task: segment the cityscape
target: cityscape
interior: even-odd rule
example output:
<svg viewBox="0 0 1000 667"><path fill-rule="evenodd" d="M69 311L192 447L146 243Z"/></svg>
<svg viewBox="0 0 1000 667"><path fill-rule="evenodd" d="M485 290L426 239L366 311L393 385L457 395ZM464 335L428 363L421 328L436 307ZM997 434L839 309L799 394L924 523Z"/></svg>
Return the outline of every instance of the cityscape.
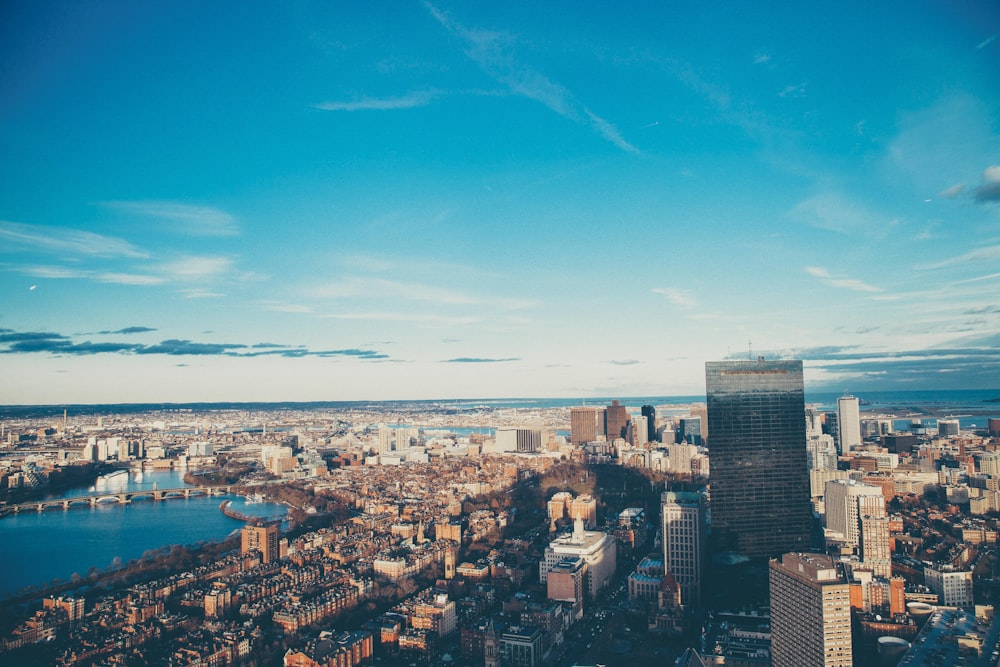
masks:
<svg viewBox="0 0 1000 667"><path fill-rule="evenodd" d="M671 0L481 3L466 0L175 2L33 0L0 5L0 665L331 667L900 667L1000 665L1000 29L997 0L820 3Z"/></svg>
<svg viewBox="0 0 1000 667"><path fill-rule="evenodd" d="M757 359L706 362L706 400L668 403L537 401L386 402L314 406L138 407L115 414L113 407L4 407L0 456L0 533L6 572L0 584L0 663L15 665L401 665L574 666L615 664L701 666L996 665L1000 656L1000 620L994 617L1000 583L997 537L1000 514L1000 392L940 392L934 402L902 394L895 406L844 394L824 403L806 402L802 361ZM209 531L171 543L167 526L193 522Z"/></svg>

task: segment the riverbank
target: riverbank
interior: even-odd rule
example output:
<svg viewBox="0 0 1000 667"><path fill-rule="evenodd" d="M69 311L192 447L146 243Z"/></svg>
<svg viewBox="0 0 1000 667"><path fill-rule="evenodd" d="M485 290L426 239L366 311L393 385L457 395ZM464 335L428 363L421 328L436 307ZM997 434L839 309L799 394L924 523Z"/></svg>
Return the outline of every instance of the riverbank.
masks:
<svg viewBox="0 0 1000 667"><path fill-rule="evenodd" d="M0 579L0 597L17 595L28 586L47 588L85 579L95 572L121 568L122 564L152 557L171 545L192 545L223 540L245 524L224 515L219 509L220 500L231 499L234 511L271 518L287 515L287 507L268 502L248 505L237 495L223 496L193 495L188 498L176 497L161 503L144 494L127 504L101 502L94 506L79 503L71 510L54 509L43 512L23 512L7 516L0 521ZM131 474L122 492L147 492L153 489L185 487L181 471L159 471ZM78 492L68 492L63 498L77 497L89 493L84 489Z"/></svg>
<svg viewBox="0 0 1000 667"><path fill-rule="evenodd" d="M88 488L94 485L99 477L117 470L113 465L104 463L82 462L55 468L46 474L46 481L43 485L31 488L22 487L13 489L0 489L0 503L5 503L10 505L39 500L46 500L77 488Z"/></svg>

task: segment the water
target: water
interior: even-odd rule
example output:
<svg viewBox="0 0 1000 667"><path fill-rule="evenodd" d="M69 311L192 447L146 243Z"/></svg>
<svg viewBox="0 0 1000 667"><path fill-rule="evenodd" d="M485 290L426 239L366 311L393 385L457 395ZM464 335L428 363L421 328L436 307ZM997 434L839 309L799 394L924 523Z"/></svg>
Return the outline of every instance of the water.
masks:
<svg viewBox="0 0 1000 667"><path fill-rule="evenodd" d="M241 497L225 496L178 498L158 502L141 498L128 505L112 504L21 513L0 519L0 598L14 593L28 586L40 586L58 579L68 582L75 573L85 577L91 567L103 570L117 563L124 563L165 546L220 540L243 526L242 522L225 516L218 507L226 499L232 500L232 508L245 514L260 516L281 516L287 510L281 505L273 503L246 504ZM154 484L160 489L185 487L182 471L156 471L117 477L99 485L99 491L152 489ZM89 488L70 490L58 498L94 494Z"/></svg>

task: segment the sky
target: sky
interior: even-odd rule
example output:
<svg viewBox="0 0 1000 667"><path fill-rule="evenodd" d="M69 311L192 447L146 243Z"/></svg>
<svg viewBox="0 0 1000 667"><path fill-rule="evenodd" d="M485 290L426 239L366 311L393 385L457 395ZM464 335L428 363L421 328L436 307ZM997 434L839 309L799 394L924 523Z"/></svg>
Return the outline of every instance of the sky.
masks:
<svg viewBox="0 0 1000 667"><path fill-rule="evenodd" d="M0 3L0 404L692 395L703 393L705 361L762 356L804 360L806 391L1000 388L1000 5L993 0L892 3L846 2L420 2L48 2Z"/></svg>

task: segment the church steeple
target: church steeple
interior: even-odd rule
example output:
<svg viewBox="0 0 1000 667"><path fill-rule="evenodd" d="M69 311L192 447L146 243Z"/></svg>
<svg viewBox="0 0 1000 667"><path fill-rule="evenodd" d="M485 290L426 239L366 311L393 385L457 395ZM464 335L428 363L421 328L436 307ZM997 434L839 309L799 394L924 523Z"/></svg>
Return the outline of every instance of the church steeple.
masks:
<svg viewBox="0 0 1000 667"><path fill-rule="evenodd" d="M496 630L493 618L490 617L487 627L484 639L484 667L498 667L499 661L499 654Z"/></svg>

